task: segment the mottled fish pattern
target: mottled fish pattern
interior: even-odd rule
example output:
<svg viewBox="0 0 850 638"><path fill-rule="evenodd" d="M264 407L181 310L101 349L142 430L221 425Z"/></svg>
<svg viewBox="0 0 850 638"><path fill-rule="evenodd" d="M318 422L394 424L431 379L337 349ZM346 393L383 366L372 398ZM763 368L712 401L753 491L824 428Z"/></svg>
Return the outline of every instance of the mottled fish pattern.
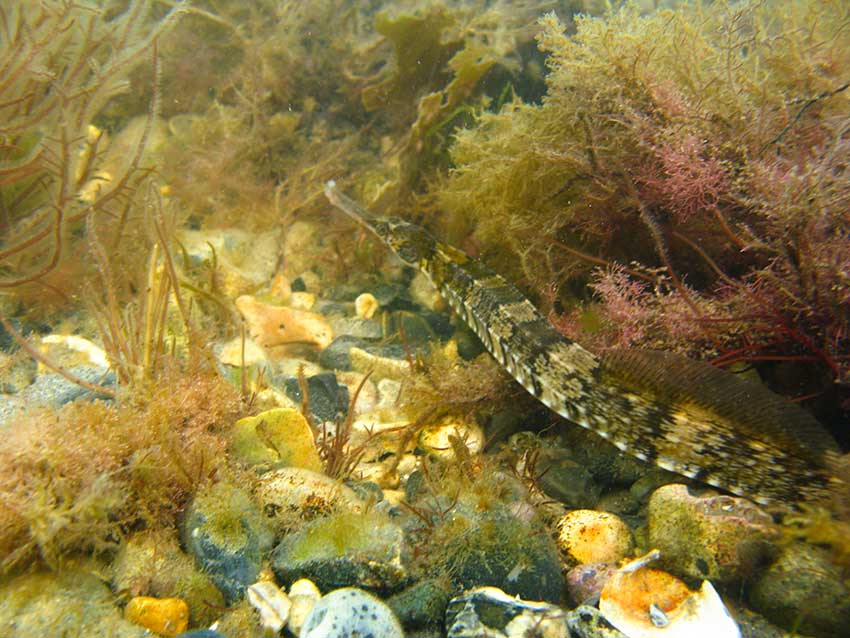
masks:
<svg viewBox="0 0 850 638"><path fill-rule="evenodd" d="M481 262L452 247L442 244L421 228L399 219L376 217L329 183L325 191L329 201L378 236L407 264L422 269L457 314L470 326L493 357L532 395L560 415L610 441L622 451L673 472L765 504L786 505L804 501L824 501L845 487L830 468L836 465L838 445L810 414L758 384L700 362L669 353L629 349L598 357L555 330L517 288Z"/></svg>

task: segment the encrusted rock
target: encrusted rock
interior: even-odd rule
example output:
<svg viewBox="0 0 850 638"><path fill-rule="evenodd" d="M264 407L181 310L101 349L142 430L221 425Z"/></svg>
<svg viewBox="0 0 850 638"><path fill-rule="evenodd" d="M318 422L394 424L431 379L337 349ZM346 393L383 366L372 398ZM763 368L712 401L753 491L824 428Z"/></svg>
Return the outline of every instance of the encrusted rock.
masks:
<svg viewBox="0 0 850 638"><path fill-rule="evenodd" d="M630 555L634 546L634 540L630 529L623 520L611 513L592 510L574 510L564 515L557 524L559 546L568 563L615 563Z"/></svg>
<svg viewBox="0 0 850 638"><path fill-rule="evenodd" d="M260 571L262 558L272 545L273 535L264 518L247 493L221 481L197 495L190 506L183 524L183 540L186 547L224 595L228 605L241 599L247 586L256 581Z"/></svg>
<svg viewBox="0 0 850 638"><path fill-rule="evenodd" d="M306 521L338 511L361 511L365 505L351 488L323 474L295 467L276 470L265 473L258 480L255 487L254 496L266 518L279 530L287 529L294 523Z"/></svg>
<svg viewBox="0 0 850 638"><path fill-rule="evenodd" d="M317 519L285 537L272 553L272 567L277 577L283 582L290 582L307 577L323 590L349 586L360 586L374 591L391 592L405 585L408 573L402 562L404 535L399 526L371 510L367 514L351 513L340 513Z"/></svg>
<svg viewBox="0 0 850 638"><path fill-rule="evenodd" d="M595 604L605 584L617 570L617 566L607 563L587 563L576 566L566 574L566 586L572 600L577 604Z"/></svg>
<svg viewBox="0 0 850 638"><path fill-rule="evenodd" d="M824 550L808 544L796 543L785 546L776 561L752 586L749 593L750 602L755 610L761 613L770 621L787 629L818 638L841 638L847 636L850 625L850 591L838 568L829 561L829 557Z"/></svg>
<svg viewBox="0 0 850 638"><path fill-rule="evenodd" d="M352 636L371 636L385 638L405 638L400 624L389 607L379 599L363 590L355 588L342 588L331 592L318 601L307 618L301 631L300 638L348 638Z"/></svg>
<svg viewBox="0 0 850 638"><path fill-rule="evenodd" d="M648 506L648 526L649 546L660 550L663 563L667 569L682 576L728 583L749 579L769 559L774 551L771 540L776 538L777 530L771 516L746 499L722 495L695 496L681 483L661 487L653 493Z"/></svg>
<svg viewBox="0 0 850 638"><path fill-rule="evenodd" d="M543 602L526 601L509 595L495 587L479 587L466 592L450 601L446 613L447 638L524 638L528 636L538 636L542 638L569 638L570 634L566 622L565 613L558 606Z"/></svg>
<svg viewBox="0 0 850 638"><path fill-rule="evenodd" d="M300 412L294 409L278 408L263 412L255 416L241 419L235 423L229 433L230 443L229 449L235 460L250 466L282 467L298 467L317 472L322 471L322 465L310 426Z"/></svg>
<svg viewBox="0 0 850 638"><path fill-rule="evenodd" d="M175 636L186 631L188 625L189 613L188 606L183 600L176 598L157 598L143 596L132 598L125 607L124 614L126 619L136 625L143 627L156 634L164 636Z"/></svg>

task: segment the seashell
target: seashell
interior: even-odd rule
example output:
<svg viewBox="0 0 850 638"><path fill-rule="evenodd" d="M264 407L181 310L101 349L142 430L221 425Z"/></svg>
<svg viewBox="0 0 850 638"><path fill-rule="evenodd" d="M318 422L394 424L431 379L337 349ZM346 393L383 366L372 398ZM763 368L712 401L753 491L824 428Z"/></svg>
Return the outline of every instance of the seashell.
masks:
<svg viewBox="0 0 850 638"><path fill-rule="evenodd" d="M357 316L362 318L371 319L379 308L379 304L375 296L370 293L361 293L355 300L355 312Z"/></svg>
<svg viewBox="0 0 850 638"><path fill-rule="evenodd" d="M611 625L630 638L740 638L740 630L709 581L704 581L698 591L691 590L684 582L664 571L644 566L647 561L642 558L621 568L605 585L600 595L599 606L600 612ZM658 557L657 551L648 556Z"/></svg>
<svg viewBox="0 0 850 638"><path fill-rule="evenodd" d="M274 582L269 580L261 580L247 588L248 599L252 606L259 612L263 627L268 632L278 634L288 621L292 604L287 594L280 590Z"/></svg>
<svg viewBox="0 0 850 638"><path fill-rule="evenodd" d="M313 607L321 597L321 593L314 583L308 579L299 579L292 583L289 591L289 595L292 605L287 626L292 633L297 636L299 635L303 626Z"/></svg>

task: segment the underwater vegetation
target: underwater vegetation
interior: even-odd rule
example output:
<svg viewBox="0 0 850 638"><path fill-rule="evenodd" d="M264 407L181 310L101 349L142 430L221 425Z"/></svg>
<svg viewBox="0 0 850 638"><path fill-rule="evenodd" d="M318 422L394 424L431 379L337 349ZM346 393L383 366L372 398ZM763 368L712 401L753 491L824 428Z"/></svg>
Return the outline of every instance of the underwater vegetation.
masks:
<svg viewBox="0 0 850 638"><path fill-rule="evenodd" d="M722 364L772 362L775 384L789 395L824 394L835 406L847 401L850 249L850 181L846 168L849 90L844 72L850 53L847 6L842 2L746 3L687 4L645 15L630 5L601 17L579 16L572 36L553 13L540 20L539 46L547 53L547 92L541 105L514 99L496 112L479 112L474 125L457 132L450 154L454 168L431 190L458 242L469 234L483 257L503 273L524 283L564 332L595 347L634 346L673 350ZM780 381L782 362L805 367L826 380L804 388ZM576 303L589 283L593 299Z"/></svg>

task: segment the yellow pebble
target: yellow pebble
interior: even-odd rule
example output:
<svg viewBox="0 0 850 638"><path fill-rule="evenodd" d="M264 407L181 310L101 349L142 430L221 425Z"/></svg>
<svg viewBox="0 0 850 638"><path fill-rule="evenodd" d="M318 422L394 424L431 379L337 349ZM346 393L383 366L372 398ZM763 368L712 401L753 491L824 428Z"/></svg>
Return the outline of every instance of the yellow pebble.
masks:
<svg viewBox="0 0 850 638"><path fill-rule="evenodd" d="M154 597L140 596L131 599L125 608L124 613L125 618L130 622L145 628L154 633L166 636L176 636L187 630L189 613L187 604L182 599L174 598L159 599Z"/></svg>
<svg viewBox="0 0 850 638"><path fill-rule="evenodd" d="M379 304L375 297L370 293L363 293L355 299L355 311L357 316L362 318L371 319L379 307Z"/></svg>

